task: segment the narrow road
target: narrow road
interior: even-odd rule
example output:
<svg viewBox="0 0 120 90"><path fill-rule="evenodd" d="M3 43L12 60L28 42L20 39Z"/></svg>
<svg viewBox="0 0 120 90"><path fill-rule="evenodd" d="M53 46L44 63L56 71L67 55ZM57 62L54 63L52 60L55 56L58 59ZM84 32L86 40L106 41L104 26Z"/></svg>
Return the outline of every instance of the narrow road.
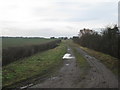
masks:
<svg viewBox="0 0 120 90"><path fill-rule="evenodd" d="M81 70L79 66L77 65L75 57L74 59L64 60L63 63L64 63L63 67L60 68L62 69L60 69L58 74L54 76L51 76L51 78L47 79L43 82L36 85L29 87L32 88L82 88L80 87L85 88L118 88L118 81L114 74L108 69L98 60L93 57L90 56L85 52L81 49L76 47L76 48L80 54L81 54L85 57L89 64L90 64L91 68L88 74L84 79L81 79ZM68 50L68 54L69 52L73 57L74 55L72 51L70 47Z"/></svg>

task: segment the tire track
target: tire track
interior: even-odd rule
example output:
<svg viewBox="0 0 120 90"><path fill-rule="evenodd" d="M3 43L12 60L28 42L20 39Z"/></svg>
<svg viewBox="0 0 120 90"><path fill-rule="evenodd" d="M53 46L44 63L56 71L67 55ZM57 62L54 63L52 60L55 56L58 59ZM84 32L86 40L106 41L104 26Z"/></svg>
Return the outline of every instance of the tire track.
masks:
<svg viewBox="0 0 120 90"><path fill-rule="evenodd" d="M83 55L90 65L92 67L90 72L88 76L87 77L91 80L88 82L94 83L90 86L89 85L90 84L85 84L88 85L89 88L91 87L94 88L118 88L118 81L116 77L115 78L115 74L114 76L113 73L103 65L100 61L95 58L90 56L84 51L80 48L76 48L79 53ZM84 80L83 83L85 83L83 84L88 83L87 80ZM94 80L91 79L94 78ZM85 87L87 87L86 85ZM93 85L95 86L92 86Z"/></svg>

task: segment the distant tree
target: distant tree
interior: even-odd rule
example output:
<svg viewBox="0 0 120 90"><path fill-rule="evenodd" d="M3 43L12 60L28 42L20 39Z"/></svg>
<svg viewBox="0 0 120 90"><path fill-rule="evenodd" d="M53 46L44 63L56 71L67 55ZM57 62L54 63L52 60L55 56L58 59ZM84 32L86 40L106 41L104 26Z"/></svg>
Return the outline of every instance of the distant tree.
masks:
<svg viewBox="0 0 120 90"><path fill-rule="evenodd" d="M55 37L50 37L50 39L55 39Z"/></svg>
<svg viewBox="0 0 120 90"><path fill-rule="evenodd" d="M59 39L63 39L64 40L68 39L68 37L59 37Z"/></svg>
<svg viewBox="0 0 120 90"><path fill-rule="evenodd" d="M69 37L64 37L64 40L67 40L68 38Z"/></svg>

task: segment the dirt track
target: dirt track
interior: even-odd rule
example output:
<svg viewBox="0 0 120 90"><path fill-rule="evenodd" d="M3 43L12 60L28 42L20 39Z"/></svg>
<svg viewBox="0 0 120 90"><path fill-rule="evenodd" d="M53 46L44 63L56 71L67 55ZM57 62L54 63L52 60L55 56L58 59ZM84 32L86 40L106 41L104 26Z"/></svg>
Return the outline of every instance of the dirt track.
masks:
<svg viewBox="0 0 120 90"><path fill-rule="evenodd" d="M89 73L89 75L87 75L86 79L81 82L80 81L80 86L82 83L84 87L89 88L118 88L118 80L116 76L108 69L107 69L105 65L103 65L100 61L95 58L90 56L85 52L81 49L80 48L76 48L86 59L89 63L91 67L91 69Z"/></svg>
<svg viewBox="0 0 120 90"><path fill-rule="evenodd" d="M112 72L108 69L98 60L93 57L90 56L85 52L79 48L76 48L78 51L80 53L86 58L91 67L91 68L88 75L83 79L81 79L81 71L79 66L77 65L76 60L76 59L65 60L63 61L64 63L63 67L60 68L62 69L60 69L58 74L54 76L50 76L52 77L48 79L43 82L38 84L31 87L29 88L118 88L118 81L114 74L112 74ZM68 54L69 53L73 56L72 50L70 50L72 49L68 50Z"/></svg>

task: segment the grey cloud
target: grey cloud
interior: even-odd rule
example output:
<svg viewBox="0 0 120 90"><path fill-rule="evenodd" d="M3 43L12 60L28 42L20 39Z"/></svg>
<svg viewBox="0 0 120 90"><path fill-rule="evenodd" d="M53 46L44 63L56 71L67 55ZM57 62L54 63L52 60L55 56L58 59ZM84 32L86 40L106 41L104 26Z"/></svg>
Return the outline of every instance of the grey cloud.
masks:
<svg viewBox="0 0 120 90"><path fill-rule="evenodd" d="M83 3L78 2L75 0L74 2L70 2L67 0L55 0L53 5L54 6L49 8L37 6L38 7L32 7L29 12L28 15L27 21L21 20L19 22L19 19L15 21L14 21L11 19L9 19L13 21L4 21L0 22L3 26L4 23L4 27L6 27L2 29L7 31L3 31L5 35L15 35L32 36L43 36L47 37L52 36L71 36L76 33L77 34L75 30L75 26L67 26L67 24L65 24L64 26L64 21L65 23L67 22L70 24L74 22L75 22L76 26L80 26L80 22L81 24L82 22L88 24L88 21L91 21L90 23L92 23L96 25L96 23L92 22L93 20L97 20L97 24L101 23L100 24L104 23L105 21L109 23L114 22L117 20L117 17L114 15L117 14L117 3L112 2L108 2L94 3L90 3L90 1L87 2L89 3L81 2ZM52 23L54 24L52 24L51 24L43 28L44 25L45 26L45 22L47 22L47 24ZM58 23L62 24L62 25L58 25L56 26L54 25L55 22ZM58 17L55 17L55 15L58 15ZM34 21L28 21L29 19ZM42 27L42 22L44 22L44 23ZM62 30L62 31L59 29L63 29L64 29L64 31ZM68 29L69 33L66 33ZM32 23L35 23L33 26ZM28 16L32 14L32 16ZM58 26L58 28L56 28L57 26ZM22 10L24 11L23 8ZM62 27L62 26L63 24L63 27L63 28ZM19 8L21 8L20 6ZM9 18L11 18L10 16ZM38 28L37 26L38 24ZM84 27L83 25L82 27ZM120 21L120 18L119 19Z"/></svg>

